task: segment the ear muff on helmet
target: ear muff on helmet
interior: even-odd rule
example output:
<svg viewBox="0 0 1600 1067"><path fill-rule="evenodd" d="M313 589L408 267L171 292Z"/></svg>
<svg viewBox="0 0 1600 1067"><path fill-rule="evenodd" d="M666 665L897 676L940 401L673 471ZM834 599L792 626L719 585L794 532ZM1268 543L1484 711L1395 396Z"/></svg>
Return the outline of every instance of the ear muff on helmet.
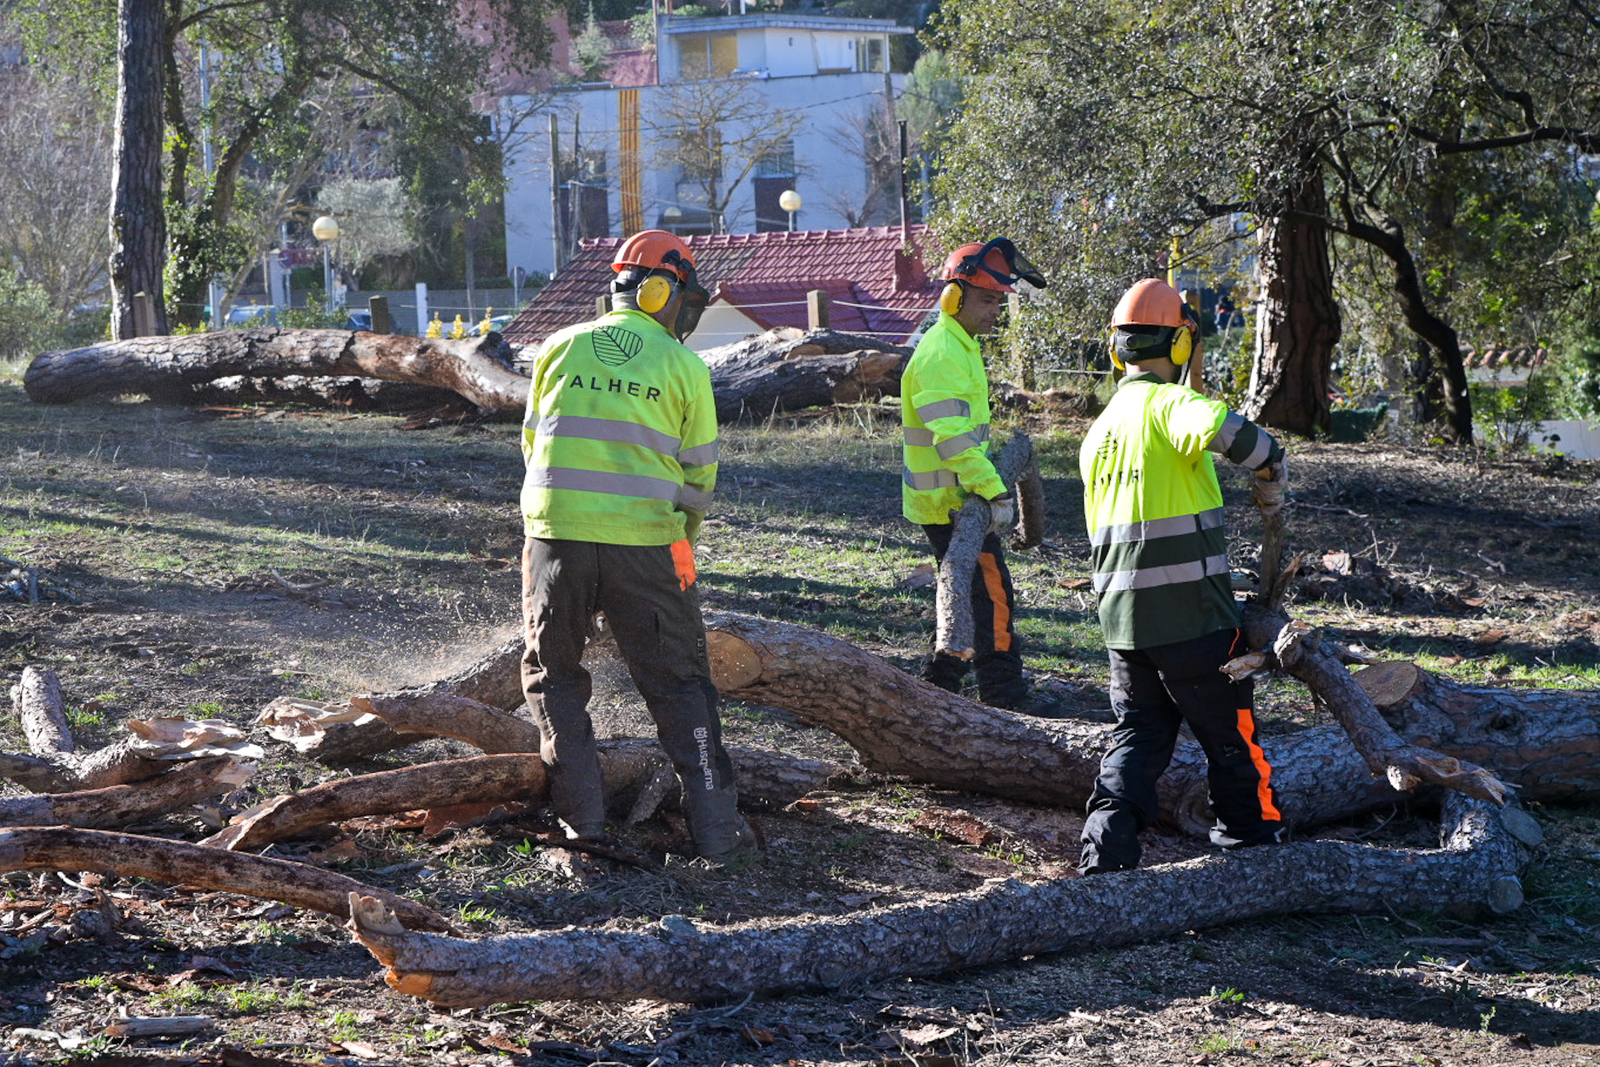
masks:
<svg viewBox="0 0 1600 1067"><path fill-rule="evenodd" d="M653 274L640 283L637 289L636 302L639 310L647 314L655 314L668 305L672 299L675 286L669 279L659 274Z"/></svg>
<svg viewBox="0 0 1600 1067"><path fill-rule="evenodd" d="M1175 365L1181 367L1187 364L1193 354L1196 329L1192 322L1180 327L1174 328L1174 336L1172 340L1170 358Z"/></svg>
<svg viewBox="0 0 1600 1067"><path fill-rule="evenodd" d="M964 294L960 284L952 281L942 289L939 299L939 309L950 316L956 316L962 307Z"/></svg>
<svg viewBox="0 0 1600 1067"><path fill-rule="evenodd" d="M1117 332L1114 328L1107 336L1107 349L1110 360L1115 368L1119 371L1125 372L1127 368L1125 363L1118 354L1117 339Z"/></svg>

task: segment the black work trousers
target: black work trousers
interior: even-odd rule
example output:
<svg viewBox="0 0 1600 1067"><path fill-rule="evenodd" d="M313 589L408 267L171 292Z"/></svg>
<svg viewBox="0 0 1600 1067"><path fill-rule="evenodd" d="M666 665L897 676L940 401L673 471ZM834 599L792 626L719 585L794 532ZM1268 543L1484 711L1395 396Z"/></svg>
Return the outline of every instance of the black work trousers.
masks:
<svg viewBox="0 0 1600 1067"><path fill-rule="evenodd" d="M975 653L972 663L935 651L922 672L922 678L948 691L958 692L969 668L976 674L981 701L996 707L1015 708L1029 696L1014 626L1015 593L999 534L986 534L973 574L971 590ZM942 563L950 544L953 527L949 524L929 524L922 527L933 549L937 563Z"/></svg>
<svg viewBox="0 0 1600 1067"><path fill-rule="evenodd" d="M656 725L659 739L681 782L685 815L698 853L715 859L754 839L737 810L733 768L721 742L717 692L710 678L705 633L688 545L632 546L528 537L523 553L523 606L527 643L522 665L523 688L541 736L541 756L549 775L551 807L572 833L588 837L602 832L605 818L601 776L592 722L587 711L593 683L580 658L598 612L603 611L620 653Z"/></svg>
<svg viewBox="0 0 1600 1067"><path fill-rule="evenodd" d="M1231 657L1239 631L1223 630L1196 639L1142 650L1110 650L1110 696L1116 719L1111 748L1104 757L1087 809L1080 869L1087 873L1135 868L1141 855L1137 835L1154 821L1158 813L1156 782L1171 761L1181 724L1186 721L1207 756L1209 795L1216 821L1210 835L1213 842L1226 848L1278 841L1283 826L1270 785L1271 769L1257 741L1253 709L1253 682L1234 682L1217 669Z"/></svg>

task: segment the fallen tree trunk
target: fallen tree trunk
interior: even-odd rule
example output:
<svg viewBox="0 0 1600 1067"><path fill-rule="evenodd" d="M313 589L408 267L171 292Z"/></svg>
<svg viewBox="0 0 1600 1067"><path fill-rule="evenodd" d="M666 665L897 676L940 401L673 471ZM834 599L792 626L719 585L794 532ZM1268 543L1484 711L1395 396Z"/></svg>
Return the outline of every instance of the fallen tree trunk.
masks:
<svg viewBox="0 0 1600 1067"><path fill-rule="evenodd" d="M777 328L738 342L706 350L701 356L710 368L718 420L725 423L744 417L765 418L773 413L899 395L900 376L912 350L869 337L830 330L803 332L793 328Z"/></svg>
<svg viewBox="0 0 1600 1067"><path fill-rule="evenodd" d="M651 999L698 1003L799 991L831 991L900 976L931 975L1039 954L1086 947L1103 948L1253 918L1292 913L1462 910L1503 913L1519 907L1526 850L1515 834L1537 841L1532 819L1451 794L1438 850L1381 849L1328 841L1255 848L1131 872L1028 884L1010 880L973 894L819 920L782 921L747 927L714 927L671 915L642 930L565 930L470 941L408 932L372 900L352 899L350 929L387 971L386 980L397 991L451 1007L543 999Z"/></svg>
<svg viewBox="0 0 1600 1067"><path fill-rule="evenodd" d="M184 403L221 406L264 404L297 404L338 408L359 412L410 412L451 403L462 404L461 394L441 387L352 376L315 377L289 375L281 378L230 376L190 387L184 399Z"/></svg>
<svg viewBox="0 0 1600 1067"><path fill-rule="evenodd" d="M292 861L232 853L184 842L103 831L53 827L0 829L0 872L22 870L88 871L173 884L184 884L276 901L348 919L351 893L382 901L404 927L420 930L452 931L451 925L431 910L415 902L336 873Z"/></svg>
<svg viewBox="0 0 1600 1067"><path fill-rule="evenodd" d="M31 399L45 403L67 403L87 397L139 393L167 402L192 402L192 388L224 377L357 376L436 387L460 394L484 412L520 412L526 402L528 381L505 363L508 352L498 334L458 341L332 330L285 330L268 328L128 339L39 355L24 373L24 388Z"/></svg>
<svg viewBox="0 0 1600 1067"><path fill-rule="evenodd" d="M129 785L51 795L0 799L0 826L48 826L60 825L91 829L110 829L139 822L239 787L249 778L251 772L229 756L212 756L182 764L165 764L172 769L163 774Z"/></svg>

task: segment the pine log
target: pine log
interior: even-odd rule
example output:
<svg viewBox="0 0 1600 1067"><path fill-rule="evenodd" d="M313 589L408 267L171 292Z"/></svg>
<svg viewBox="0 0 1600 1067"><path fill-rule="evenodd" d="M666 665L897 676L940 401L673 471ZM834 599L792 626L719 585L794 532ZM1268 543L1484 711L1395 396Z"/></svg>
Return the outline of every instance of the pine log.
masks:
<svg viewBox="0 0 1600 1067"><path fill-rule="evenodd" d="M0 826L48 826L61 825L92 829L109 829L140 822L239 787L248 779L251 771L230 756L210 756L178 765L166 764L170 771L135 784L50 795L0 799Z"/></svg>
<svg viewBox="0 0 1600 1067"><path fill-rule="evenodd" d="M59 682L54 671L32 665L24 666L20 681L11 689L11 698L30 751L41 757L72 753L76 748L65 713Z"/></svg>
<svg viewBox="0 0 1600 1067"><path fill-rule="evenodd" d="M1044 487L1035 456L1027 465L1015 482L1018 500L1018 521L1012 546L1021 549L1033 548L1043 544L1046 517L1044 505Z"/></svg>
<svg viewBox="0 0 1600 1067"><path fill-rule="evenodd" d="M184 842L103 831L53 827L0 829L0 872L29 870L89 871L172 884L184 884L276 901L349 919L350 894L380 899L405 927L419 930L452 931L451 925L431 910L415 902L336 873L292 861L229 852Z"/></svg>
<svg viewBox="0 0 1600 1067"><path fill-rule="evenodd" d="M166 771L169 765L148 758L139 751L141 744L137 738L126 738L88 753L71 752L54 754L45 758L0 753L0 775L33 793L62 793L101 788L147 779Z"/></svg>
<svg viewBox="0 0 1600 1067"><path fill-rule="evenodd" d="M497 334L457 341L331 330L288 330L264 328L112 341L72 350L48 352L36 357L24 374L24 388L31 399L44 403L67 403L87 397L139 393L160 401L183 402L193 400L192 388L224 377L357 376L436 387L457 393L486 413L520 411L526 403L528 380L506 365L509 351Z"/></svg>
<svg viewBox="0 0 1600 1067"><path fill-rule="evenodd" d="M800 991L833 991L902 976L933 975L1051 952L1108 947L1265 916L1320 912L1455 911L1502 914L1519 906L1527 852L1493 807L1450 794L1438 850L1382 849L1334 840L1244 850L1130 872L1027 884L1011 879L974 893L829 918L718 927L671 915L643 929L553 931L472 941L408 932L373 901L352 899L350 929L387 971L386 982L400 992L451 1007L547 999L657 1000L700 1003Z"/></svg>
<svg viewBox="0 0 1600 1067"><path fill-rule="evenodd" d="M936 650L969 661L975 653L974 624L971 605L971 585L990 516L988 503L975 495L969 497L954 518L950 543L939 566L936 594L937 633ZM1033 461L1032 440L1019 431L995 454L994 467L1007 487L1014 487Z"/></svg>
<svg viewBox="0 0 1600 1067"><path fill-rule="evenodd" d="M1379 713L1362 687L1334 654L1320 647L1318 636L1310 627L1291 621L1281 613L1252 605L1245 611L1245 631L1248 644L1254 648L1270 647L1284 670L1301 681L1323 700L1364 758L1372 774L1386 777L1396 789L1407 793L1424 781L1497 803L1503 803L1508 793L1505 784L1483 767L1402 738Z"/></svg>
<svg viewBox="0 0 1600 1067"><path fill-rule="evenodd" d="M866 336L826 330L803 332L790 328L780 328L700 353L710 368L718 420L727 423L744 417L765 418L773 414L898 394L901 374L912 350Z"/></svg>
<svg viewBox="0 0 1600 1067"><path fill-rule="evenodd" d="M313 377L294 375L277 378L235 376L221 378L189 388L184 403L221 406L264 404L294 404L330 407L361 412L409 412L461 401L460 394L432 386L352 376Z"/></svg>

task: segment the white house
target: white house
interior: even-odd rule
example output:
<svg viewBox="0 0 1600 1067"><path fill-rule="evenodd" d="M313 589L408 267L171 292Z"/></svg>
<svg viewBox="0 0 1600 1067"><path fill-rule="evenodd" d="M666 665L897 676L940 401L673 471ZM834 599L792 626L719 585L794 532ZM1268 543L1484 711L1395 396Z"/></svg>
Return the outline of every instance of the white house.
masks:
<svg viewBox="0 0 1600 1067"><path fill-rule="evenodd" d="M608 80L503 98L501 123L517 118L526 134L506 163L507 268L553 273L583 238L615 236L655 227L687 235L798 229L816 230L900 222L893 198L874 186L864 132L869 115L885 113L886 99L898 93L905 75L889 71L890 37L914 32L889 20L768 13L700 18L658 17L654 61L647 52L619 53L607 67ZM716 182L719 193L733 192L720 216L708 210L705 175L687 174L682 164L669 159L688 130L682 116L720 110L728 119L697 135L719 138L726 151ZM745 142L792 116L794 133L752 157ZM802 205L792 214L779 205L783 193L793 190ZM559 161L552 174L551 139Z"/></svg>

